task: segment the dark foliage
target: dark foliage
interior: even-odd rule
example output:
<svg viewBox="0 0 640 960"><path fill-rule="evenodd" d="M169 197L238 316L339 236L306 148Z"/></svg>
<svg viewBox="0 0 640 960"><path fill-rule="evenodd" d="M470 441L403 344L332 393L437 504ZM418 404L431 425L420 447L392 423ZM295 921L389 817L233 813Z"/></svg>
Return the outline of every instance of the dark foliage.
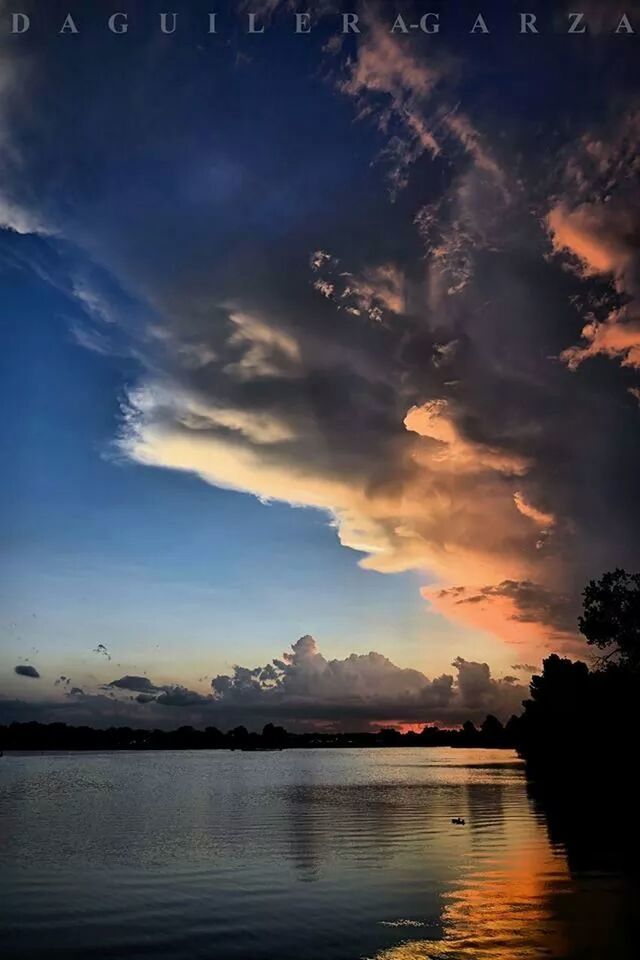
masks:
<svg viewBox="0 0 640 960"><path fill-rule="evenodd" d="M507 731L514 730L515 717L505 728L495 717L487 717L480 730L470 723L461 730L446 730L427 725L422 731L402 733L392 728L382 728L377 732L331 733L318 732L298 734L288 732L282 727L268 723L261 733L251 733L242 725L225 733L214 727L207 727L204 731L185 726L173 731L132 729L128 727L101 729L69 726L65 724L16 723L0 727L0 748L7 750L57 750L182 749L277 750L286 748L367 747L411 746L506 747L515 745Z"/></svg>
<svg viewBox="0 0 640 960"><path fill-rule="evenodd" d="M602 658L603 662L613 660L626 668L637 669L640 665L640 574L628 574L623 570L618 569L604 574L599 580L591 580L583 592L583 614L579 619L579 626L588 643L606 651Z"/></svg>
<svg viewBox="0 0 640 960"><path fill-rule="evenodd" d="M616 570L590 582L584 592L584 613L579 619L580 628L589 643L607 652L591 670L585 663L561 658L554 654L544 661L542 674L531 679L531 700L525 701L523 713L510 733L533 775L539 777L551 777L563 782L575 777L583 778L596 768L605 779L612 770L618 776L630 768L629 760L636 752L639 730L636 704L640 693L640 575Z"/></svg>

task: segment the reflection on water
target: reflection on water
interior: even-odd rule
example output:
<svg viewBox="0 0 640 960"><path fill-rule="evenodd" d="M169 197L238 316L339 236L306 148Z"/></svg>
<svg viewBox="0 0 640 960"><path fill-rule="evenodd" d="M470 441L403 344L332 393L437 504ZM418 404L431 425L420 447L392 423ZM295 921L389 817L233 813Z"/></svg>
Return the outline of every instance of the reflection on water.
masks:
<svg viewBox="0 0 640 960"><path fill-rule="evenodd" d="M571 945L561 920L552 909L551 897L554 891L562 892L568 888L569 876L563 857L549 850L539 827L527 840L503 850L483 851L463 866L461 876L443 896L443 935L441 941L419 940L406 942L377 954L377 960L425 960L429 958L469 958L493 960L537 960L544 957L566 957Z"/></svg>
<svg viewBox="0 0 640 960"><path fill-rule="evenodd" d="M630 959L635 891L611 863L592 871L583 850L581 870L569 869L562 828L549 829L544 803L528 794L521 767L512 753L498 751L388 750L291 751L273 754L189 753L73 755L4 758L0 772L2 956L16 958L107 956L122 960L144 956L228 960L426 960L432 958L491 960L537 960L543 958ZM465 827L450 823L457 815L465 818ZM573 848L585 841L573 835Z"/></svg>

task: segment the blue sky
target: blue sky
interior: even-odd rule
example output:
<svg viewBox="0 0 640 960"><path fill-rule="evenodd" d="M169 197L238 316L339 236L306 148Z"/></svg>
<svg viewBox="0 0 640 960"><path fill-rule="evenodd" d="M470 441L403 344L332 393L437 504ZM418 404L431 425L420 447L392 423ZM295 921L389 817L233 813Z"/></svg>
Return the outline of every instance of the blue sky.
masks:
<svg viewBox="0 0 640 960"><path fill-rule="evenodd" d="M389 649L398 663L422 665L429 656L429 668L447 666L453 642L457 653L471 651L478 638L460 639L460 631L428 610L418 591L421 580L415 572L390 576L360 569L355 552L342 548L325 514L212 487L192 475L128 463L113 446L121 422L120 399L139 371L135 360L88 350L73 335L85 319L80 305L20 263L27 239L7 232L3 237L2 406L13 414L2 422L2 442L6 455L0 490L5 546L1 565L3 659L8 691L24 692L23 678L10 679L13 662L31 661L52 680L66 671L85 683L85 674L108 680L117 663L124 673L153 671L156 679L187 682L230 669L235 662L259 663L281 653L300 635L313 631L333 656ZM98 642L110 649L112 663L93 653Z"/></svg>

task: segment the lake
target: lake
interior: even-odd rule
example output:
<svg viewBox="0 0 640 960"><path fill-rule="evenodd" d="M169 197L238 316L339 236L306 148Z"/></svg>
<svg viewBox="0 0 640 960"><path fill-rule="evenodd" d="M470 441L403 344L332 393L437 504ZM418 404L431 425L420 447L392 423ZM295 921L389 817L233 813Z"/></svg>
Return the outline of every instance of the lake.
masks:
<svg viewBox="0 0 640 960"><path fill-rule="evenodd" d="M510 750L400 749L296 750L268 753L205 751L10 755L0 759L0 914L3 958L170 958L174 960L374 960L586 958L616 960L632 956L634 893L614 868L573 867L565 845L549 830L544 810L529 796L521 764ZM454 817L465 818L465 825L451 824Z"/></svg>

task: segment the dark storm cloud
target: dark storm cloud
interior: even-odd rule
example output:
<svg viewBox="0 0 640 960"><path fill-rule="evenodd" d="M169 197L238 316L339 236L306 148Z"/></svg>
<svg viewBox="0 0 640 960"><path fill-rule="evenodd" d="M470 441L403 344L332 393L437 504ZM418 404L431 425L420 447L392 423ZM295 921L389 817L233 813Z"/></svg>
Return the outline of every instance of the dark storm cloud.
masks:
<svg viewBox="0 0 640 960"><path fill-rule="evenodd" d="M135 702L142 704L150 703L155 701L155 696L152 694L143 693L139 693L135 698Z"/></svg>
<svg viewBox="0 0 640 960"><path fill-rule="evenodd" d="M128 675L112 681L105 686L110 687L137 692L146 693L156 692L161 689L157 687L146 677L142 676L132 676Z"/></svg>
<svg viewBox="0 0 640 960"><path fill-rule="evenodd" d="M546 643L572 644L580 588L588 577L611 565L638 566L638 449L637 344L637 64L625 39L597 46L547 34L529 58L501 37L440 36L435 54L414 38L389 35L373 5L361 11L367 30L330 55L310 45L308 68L286 54L300 39L270 30L261 48L283 65L282 76L259 59L236 69L236 51L219 51L203 70L188 44L100 46L100 72L87 63L88 38L61 58L29 38L31 111L20 110L25 62L7 47L3 78L3 221L13 231L56 237L69 256L69 294L82 303L101 350L114 327L127 333L140 370L123 407L119 451L139 463L194 472L211 483L326 511L344 545L364 552L363 564L383 572L419 568L434 585L424 595L447 615L479 625L539 652ZM242 674L215 695L228 702L264 681ZM195 696L178 688L160 692L154 710ZM111 279L111 293L93 283L97 264ZM198 83L181 85L184 70ZM219 109L223 82L227 107Z"/></svg>
<svg viewBox="0 0 640 960"><path fill-rule="evenodd" d="M190 707L201 704L207 704L209 700L208 697L198 693L180 685L172 685L164 688L162 693L160 693L155 702L161 705L172 707Z"/></svg>
<svg viewBox="0 0 640 960"><path fill-rule="evenodd" d="M482 591L485 596L503 596L513 598L518 609L518 613L514 618L520 622L539 622L557 627L568 632L575 628L575 604L571 597L558 594L530 581L511 581L507 580L497 585L486 587Z"/></svg>
<svg viewBox="0 0 640 960"><path fill-rule="evenodd" d="M40 674L34 666L30 665L25 665L21 664L14 667L14 672L18 675L24 677L35 678L39 678Z"/></svg>
<svg viewBox="0 0 640 960"><path fill-rule="evenodd" d="M36 702L0 697L0 723L25 722L36 721L44 723L64 722L73 725L88 725L96 727L107 727L111 725L124 725L140 721L139 725L147 726L147 719L129 701L123 702L100 694L84 693L78 692L61 700ZM155 725L153 720L148 725Z"/></svg>
<svg viewBox="0 0 640 960"><path fill-rule="evenodd" d="M145 703L154 702L169 706L188 706L205 701L207 698L182 686L173 684L156 686L148 677L132 676L124 676L105 685L105 689L112 688L139 693L135 700L139 703Z"/></svg>
<svg viewBox="0 0 640 960"><path fill-rule="evenodd" d="M454 597L455 605L470 604L480 604L491 601L494 597L513 599L517 612L512 615L512 619L522 623L541 623L568 633L575 627L575 599L547 589L539 584L528 581L505 580L499 584L486 586L480 589L478 593L467 596L458 592L456 588L446 589L440 592L442 597Z"/></svg>

